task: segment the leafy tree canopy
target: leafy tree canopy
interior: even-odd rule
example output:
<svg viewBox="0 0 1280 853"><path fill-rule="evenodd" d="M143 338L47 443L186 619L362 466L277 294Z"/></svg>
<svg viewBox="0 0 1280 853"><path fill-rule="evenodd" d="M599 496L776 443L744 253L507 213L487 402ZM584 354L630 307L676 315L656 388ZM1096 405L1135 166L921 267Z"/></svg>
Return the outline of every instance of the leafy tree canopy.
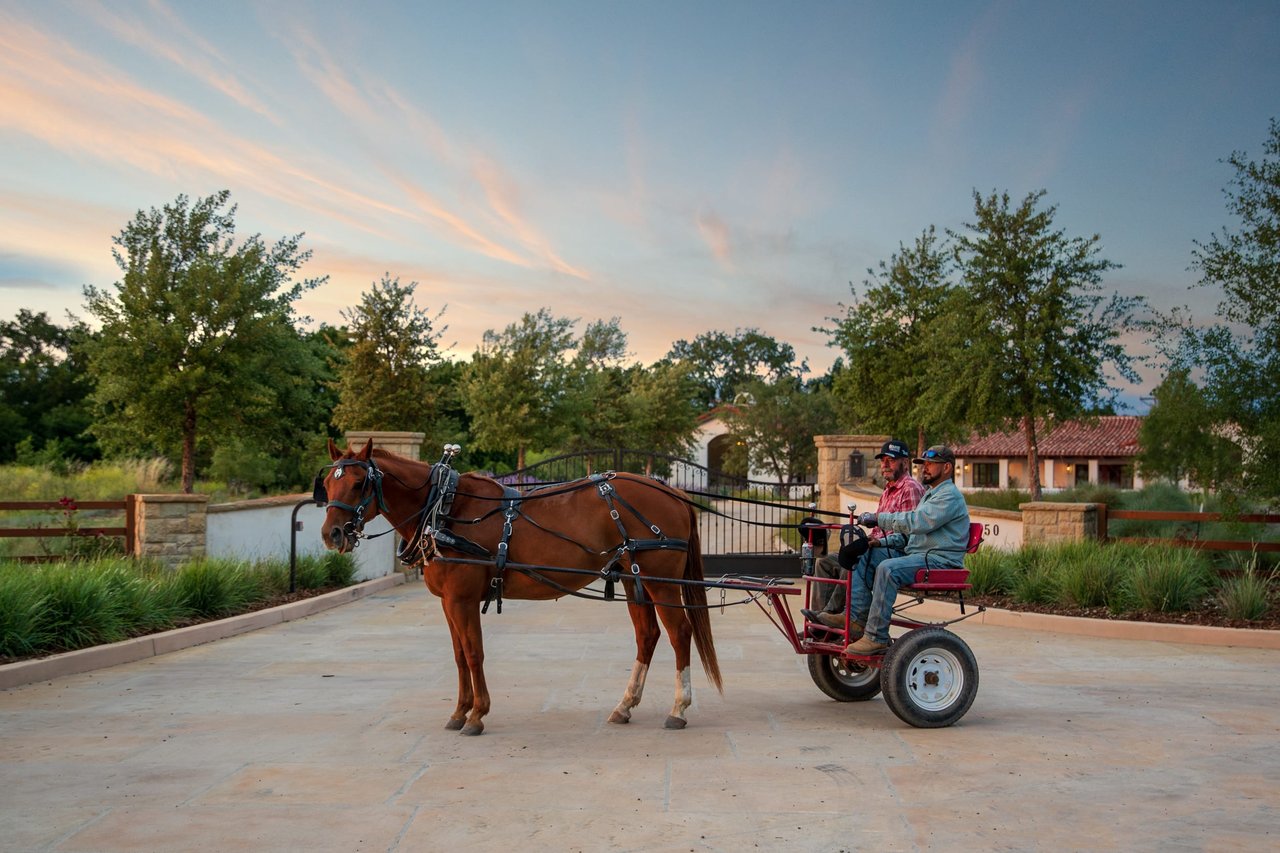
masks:
<svg viewBox="0 0 1280 853"><path fill-rule="evenodd" d="M87 431L93 418L86 400L92 388L78 344L91 336L83 322L75 321L66 328L51 322L45 312L34 313L21 308L13 320L0 322L0 461L15 461L19 445L35 450L42 459L91 461L100 455L97 443Z"/></svg>
<svg viewBox="0 0 1280 853"><path fill-rule="evenodd" d="M444 390L433 381L433 368L443 361L438 344L448 326L436 328L444 308L434 318L415 304L414 292L418 282L402 285L399 279L386 274L362 295L360 304L343 312L350 343L336 366L339 401L333 412L333 424L340 430L370 429L400 431L431 431L442 412Z"/></svg>
<svg viewBox="0 0 1280 853"><path fill-rule="evenodd" d="M785 376L799 376L808 370L806 361L796 365L794 348L790 344L781 343L753 328L736 330L732 336L722 331L713 331L700 334L691 341L677 340L665 358L669 360L685 360L699 387L697 401L704 410L722 403L732 402L740 388L749 381L757 378L775 380Z"/></svg>
<svg viewBox="0 0 1280 853"><path fill-rule="evenodd" d="M320 372L293 326L293 302L325 279L294 280L310 253L300 250L301 235L284 238L270 247L256 234L237 243L234 233L235 206L228 207L228 190L191 202L184 194L160 210L140 211L114 240L113 255L124 276L111 289L85 287L86 308L101 324L101 333L86 344L97 412L94 433L118 455L181 452L183 491L191 491L196 473L198 436L209 445L278 420L282 397L299 383L315 383Z"/></svg>
<svg viewBox="0 0 1280 853"><path fill-rule="evenodd" d="M951 310L957 287L953 280L954 262L950 248L931 225L909 246L900 245L897 252L869 273L861 293L851 284L855 302L845 307L845 316L831 319L833 328L815 330L826 332L849 360L832 371L832 383L843 426L853 431L880 432L897 435L919 434L922 446L925 433L941 438L956 438L963 430L948 410L937 405L936 371L929 368L938 364L937 328Z"/></svg>
<svg viewBox="0 0 1280 853"><path fill-rule="evenodd" d="M1238 432L1244 449L1243 470L1245 486L1253 495L1274 504L1280 502L1280 124L1273 118L1260 162L1239 151L1227 158L1236 173L1225 191L1228 211L1239 220L1235 230L1223 229L1204 243L1196 242L1192 266L1201 273L1200 286L1221 288L1225 297L1216 310L1221 323L1201 329L1184 319L1183 349L1174 364L1191 364L1204 370L1204 390L1220 424Z"/></svg>
<svg viewBox="0 0 1280 853"><path fill-rule="evenodd" d="M1057 208L1040 206L1045 193L1038 190L1014 206L1007 193L984 196L974 192L975 220L959 232L950 232L965 286L936 333L937 357L931 363L930 388L936 390L935 402L954 414L954 419L986 432L1019 423L1027 439L1030 492L1035 500L1040 494L1037 422L1077 417L1115 397L1110 370L1131 381L1138 381L1133 362L1120 337L1138 326L1134 314L1144 303L1141 298L1101 295L1103 273L1119 266L1099 255L1099 236L1071 237L1053 225Z"/></svg>

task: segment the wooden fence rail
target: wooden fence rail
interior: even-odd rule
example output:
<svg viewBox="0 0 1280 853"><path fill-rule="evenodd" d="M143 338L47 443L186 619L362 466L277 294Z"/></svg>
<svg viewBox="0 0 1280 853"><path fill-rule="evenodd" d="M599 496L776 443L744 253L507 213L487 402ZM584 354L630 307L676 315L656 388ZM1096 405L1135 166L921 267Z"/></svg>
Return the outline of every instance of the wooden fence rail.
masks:
<svg viewBox="0 0 1280 853"><path fill-rule="evenodd" d="M1108 532L1109 521L1113 519L1194 523L1217 522L1263 524L1280 524L1280 515L1258 514L1247 514L1231 516L1220 513L1206 513L1169 511L1110 510L1103 504L1098 520L1098 535L1101 540L1165 544L1202 550L1233 551L1280 552L1280 542L1267 542L1252 540L1209 540L1184 536L1165 538L1124 537L1110 538Z"/></svg>
<svg viewBox="0 0 1280 853"><path fill-rule="evenodd" d="M126 499L109 501L75 501L69 504L63 501L0 501L0 511L53 511L61 513L74 513L84 510L106 510L123 511L125 516L124 526L83 526L79 525L24 527L0 527L0 538L50 538L76 536L83 537L123 537L125 555L132 555L135 537L136 502L132 496ZM60 558L41 555L22 555L8 558L22 562L35 562Z"/></svg>

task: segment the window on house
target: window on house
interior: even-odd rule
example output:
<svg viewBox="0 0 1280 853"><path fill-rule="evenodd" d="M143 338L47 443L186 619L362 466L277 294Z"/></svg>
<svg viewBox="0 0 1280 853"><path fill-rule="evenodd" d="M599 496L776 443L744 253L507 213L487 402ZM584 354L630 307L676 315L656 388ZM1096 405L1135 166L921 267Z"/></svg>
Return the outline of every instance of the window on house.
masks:
<svg viewBox="0 0 1280 853"><path fill-rule="evenodd" d="M999 486L999 463L974 463L972 468L973 486L979 488L995 488Z"/></svg>

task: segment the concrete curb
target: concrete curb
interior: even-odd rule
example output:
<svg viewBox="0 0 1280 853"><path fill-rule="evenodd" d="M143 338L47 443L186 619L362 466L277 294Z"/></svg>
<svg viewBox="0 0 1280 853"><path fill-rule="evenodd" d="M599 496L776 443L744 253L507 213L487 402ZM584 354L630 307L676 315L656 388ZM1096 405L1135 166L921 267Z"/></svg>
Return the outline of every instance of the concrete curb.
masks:
<svg viewBox="0 0 1280 853"><path fill-rule="evenodd" d="M0 666L0 690L68 675L76 674L140 660L312 615L404 583L406 577L399 572L321 595L263 610L123 641Z"/></svg>
<svg viewBox="0 0 1280 853"><path fill-rule="evenodd" d="M1162 623L1072 617L989 608L967 619L970 623L1100 638L1218 646L1228 646L1280 650L1280 631ZM927 600L906 613L917 618L941 620L961 617L958 605L946 601ZM966 604L966 610L972 614L975 606ZM901 596L899 604L911 600Z"/></svg>

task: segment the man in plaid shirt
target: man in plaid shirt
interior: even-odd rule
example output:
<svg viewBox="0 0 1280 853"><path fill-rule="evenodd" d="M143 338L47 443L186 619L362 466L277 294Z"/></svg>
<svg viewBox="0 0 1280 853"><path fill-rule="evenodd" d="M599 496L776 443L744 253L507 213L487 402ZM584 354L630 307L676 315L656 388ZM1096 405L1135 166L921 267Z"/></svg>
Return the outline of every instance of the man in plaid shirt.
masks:
<svg viewBox="0 0 1280 853"><path fill-rule="evenodd" d="M905 442L897 439L892 439L884 444L875 458L881 462L881 471L886 483L878 504L877 512L903 512L916 509L924 493L924 486L911 476L911 454ZM836 628L844 628L845 591L843 586L814 583L812 595L814 610L805 610L804 615L812 621ZM861 556L859 539L854 539L854 548L842 547L840 557L825 556L816 563L815 570L816 575L831 578L840 577L852 569L854 560ZM902 552L907 539L902 533L889 533L877 527L872 529L867 539L867 546L873 548L882 547ZM826 596L825 606L821 603Z"/></svg>

